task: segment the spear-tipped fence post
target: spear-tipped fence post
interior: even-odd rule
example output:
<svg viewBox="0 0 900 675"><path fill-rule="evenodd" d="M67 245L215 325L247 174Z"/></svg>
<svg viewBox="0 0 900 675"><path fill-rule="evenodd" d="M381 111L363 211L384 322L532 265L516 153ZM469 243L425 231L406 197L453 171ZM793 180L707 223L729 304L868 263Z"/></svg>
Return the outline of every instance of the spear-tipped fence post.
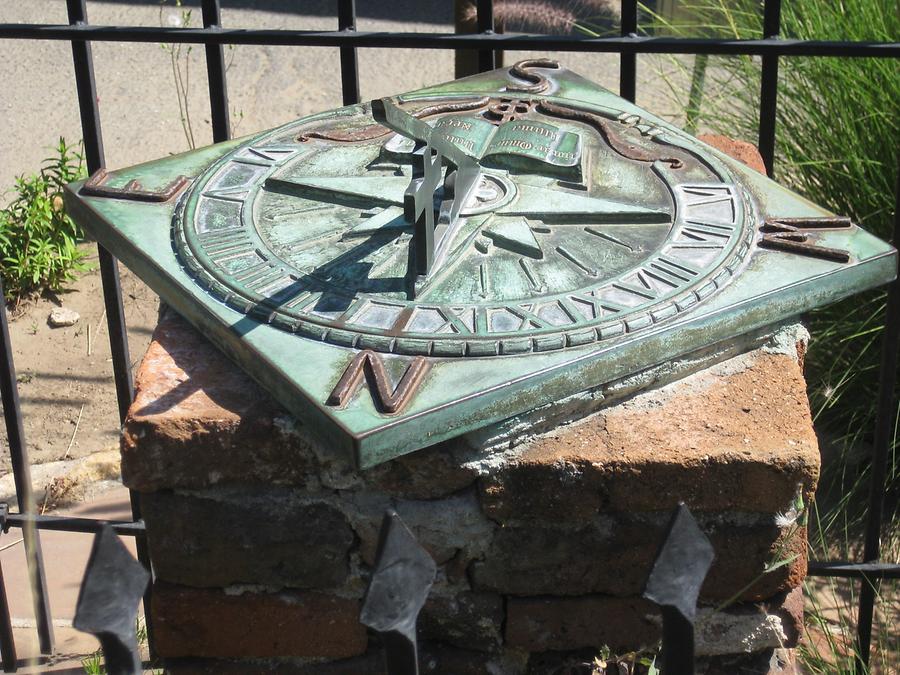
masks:
<svg viewBox="0 0 900 675"><path fill-rule="evenodd" d="M673 515L645 586L643 597L660 606L663 620L663 633L661 654L662 670L666 675L694 675L694 624L698 596L714 557L713 547L686 506L680 502Z"/></svg>
<svg viewBox="0 0 900 675"><path fill-rule="evenodd" d="M427 598L436 574L436 565L427 552L423 549L395 511L389 509L384 516L380 532L375 567L362 608L360 619L363 624L379 633L383 641L388 675L418 675L416 624L419 613Z"/></svg>
<svg viewBox="0 0 900 675"><path fill-rule="evenodd" d="M107 675L134 675L143 672L136 634L136 619L139 605L151 575L128 551L110 526L106 525L96 535L80 590L73 625L76 629L93 634L99 639L103 652Z"/></svg>

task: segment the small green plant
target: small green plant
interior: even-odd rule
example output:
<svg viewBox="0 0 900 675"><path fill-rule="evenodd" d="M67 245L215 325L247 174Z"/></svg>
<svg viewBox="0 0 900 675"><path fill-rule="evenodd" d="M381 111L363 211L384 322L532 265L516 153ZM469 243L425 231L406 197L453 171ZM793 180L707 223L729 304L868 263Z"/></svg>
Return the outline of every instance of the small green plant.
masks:
<svg viewBox="0 0 900 675"><path fill-rule="evenodd" d="M169 57L181 125L189 149L195 149L197 145L190 109L191 55L194 45L177 43L159 45ZM168 17L168 24L184 28L191 28L193 16L192 10L184 8L182 0L174 0L174 7L181 11ZM231 110L231 136L235 135L238 127L243 120L243 110ZM226 74L232 66L235 54L234 45L227 45L228 57L225 67ZM164 18L164 11L170 0L159 0L159 22L161 26L166 25Z"/></svg>
<svg viewBox="0 0 900 675"><path fill-rule="evenodd" d="M194 149L196 145L190 113L189 101L190 81L190 57L194 45L180 44L160 44L161 48L166 52L170 59L177 102L179 107L180 122L189 148ZM179 15L174 17L172 22L181 27L190 27L192 18L192 10L183 8L181 0L175 0L175 7L181 10ZM163 25L163 11L167 0L160 0L160 24Z"/></svg>
<svg viewBox="0 0 900 675"><path fill-rule="evenodd" d="M105 675L105 667L103 664L103 657L101 649L83 658L81 662L85 675Z"/></svg>
<svg viewBox="0 0 900 675"><path fill-rule="evenodd" d="M83 261L85 254L77 247L83 236L82 229L66 214L62 193L64 185L85 175L83 158L77 147L68 144L60 137L53 156L45 160L39 174L17 177L14 189L15 195L11 203L0 212L0 270L7 299L14 299L46 289L59 290L64 284L73 280L77 273L89 268Z"/></svg>

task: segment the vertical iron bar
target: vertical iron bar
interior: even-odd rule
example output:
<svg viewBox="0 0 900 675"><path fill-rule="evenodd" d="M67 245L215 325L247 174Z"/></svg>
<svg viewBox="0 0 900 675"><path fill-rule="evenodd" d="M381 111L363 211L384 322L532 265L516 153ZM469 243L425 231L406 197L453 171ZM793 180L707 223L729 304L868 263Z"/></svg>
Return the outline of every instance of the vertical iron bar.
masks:
<svg viewBox="0 0 900 675"><path fill-rule="evenodd" d="M385 662L387 675L419 675L417 644L394 632L389 632L381 635L385 651Z"/></svg>
<svg viewBox="0 0 900 675"><path fill-rule="evenodd" d="M124 420L133 397L133 387L127 338L117 264L115 258L101 246L98 246L99 258L109 332L120 422ZM72 46L76 86L79 104L85 153L88 172L92 173L105 166L103 144L90 44L83 41L73 41ZM75 25L87 23L85 0L67 0L70 24Z"/></svg>
<svg viewBox="0 0 900 675"><path fill-rule="evenodd" d="M220 44L207 44L205 49L210 102L213 139L214 143L228 140L231 134L230 126L226 78L225 72L224 47ZM220 0L202 0L202 18L204 28L217 28L221 26Z"/></svg>
<svg viewBox="0 0 900 675"><path fill-rule="evenodd" d="M342 84L343 104L348 105L358 103L360 99L357 54L356 48L350 47L340 47L341 80ZM356 0L338 0L338 30L351 32L356 30Z"/></svg>
<svg viewBox="0 0 900 675"><path fill-rule="evenodd" d="M98 252L117 398L120 423L124 421L133 398L133 385L130 357L117 261L107 249L98 244ZM105 162L93 66L91 46L88 42L73 40L72 47L74 70L87 167L90 174L104 166ZM86 0L66 0L69 23L73 25L87 24ZM150 571L151 565L145 536L136 536L135 541L139 561ZM140 496L135 491L129 490L132 517L136 521L141 519ZM155 653L152 625L146 621L148 645L152 657ZM148 586L144 599L144 611L149 613L151 586Z"/></svg>
<svg viewBox="0 0 900 675"><path fill-rule="evenodd" d="M628 53L622 52L620 56L620 96L634 103L636 95L636 60L637 56L635 52ZM623 37L636 36L637 32L637 17L638 13L637 0L622 0L621 7L620 33Z"/></svg>
<svg viewBox="0 0 900 675"><path fill-rule="evenodd" d="M477 0L477 32L483 34L494 34L494 21L493 0ZM478 51L478 72L484 72L495 69L495 53L493 49L483 49Z"/></svg>
<svg viewBox="0 0 900 675"><path fill-rule="evenodd" d="M776 117L779 57L775 55L764 55L760 58L762 64L758 147L770 178L774 178L774 161L776 134ZM778 39L780 32L781 0L765 0L763 26L764 38Z"/></svg>
<svg viewBox="0 0 900 675"><path fill-rule="evenodd" d="M660 659L661 657L662 671L667 675L695 675L695 642L694 627L692 623L682 615L678 609L668 606L662 606L661 611L663 619L663 633Z"/></svg>
<svg viewBox="0 0 900 675"><path fill-rule="evenodd" d="M0 564L0 655L4 672L16 672L17 668L17 656L13 633L5 584L2 568Z"/></svg>
<svg viewBox="0 0 900 675"><path fill-rule="evenodd" d="M0 370L0 388L19 513L36 513L36 506L32 490L32 482L26 445L12 349L9 332L3 285L0 279L0 332L0 348L4 363ZM41 652L50 655L54 649L54 638L40 537L33 524L22 528L25 552Z"/></svg>
<svg viewBox="0 0 900 675"><path fill-rule="evenodd" d="M863 563L879 562L884 499L884 488L894 425L895 405L894 398L900 341L900 279L896 279L888 286L885 325L882 337L882 352L879 376L879 390L870 486L870 500L867 514L866 533ZM867 673L870 656L871 635L877 582L864 578L861 585L857 622L857 673ZM895 192L894 228L892 242L896 248L900 243L900 169L898 175Z"/></svg>

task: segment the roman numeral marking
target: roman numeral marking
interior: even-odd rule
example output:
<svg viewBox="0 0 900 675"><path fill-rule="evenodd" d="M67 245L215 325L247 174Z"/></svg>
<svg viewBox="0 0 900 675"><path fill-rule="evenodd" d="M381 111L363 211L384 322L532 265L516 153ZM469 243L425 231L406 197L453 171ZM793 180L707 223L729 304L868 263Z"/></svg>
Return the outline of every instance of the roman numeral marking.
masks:
<svg viewBox="0 0 900 675"><path fill-rule="evenodd" d="M409 402L417 391L428 368L428 362L423 356L417 356L411 361L396 387L392 389L381 355L369 350L363 350L355 355L327 399L326 404L330 406L344 407L361 386L364 378L369 381L369 389L377 406L387 414L399 413Z"/></svg>
<svg viewBox="0 0 900 675"><path fill-rule="evenodd" d="M587 274L594 277L598 276L598 271L594 268L585 263L579 259L569 250L561 246L557 246L556 249L559 254L574 265Z"/></svg>
<svg viewBox="0 0 900 675"><path fill-rule="evenodd" d="M658 298L658 292L649 286L646 286L647 281L638 274L638 278L641 282L642 286L638 286L622 281L612 284L613 287L617 289L637 296L649 300L654 300Z"/></svg>
<svg viewBox="0 0 900 675"><path fill-rule="evenodd" d="M220 230L201 233L200 240L204 251L213 261L219 264L254 252L253 242L243 229L237 228L231 228L227 230Z"/></svg>
<svg viewBox="0 0 900 675"><path fill-rule="evenodd" d="M487 310L483 307L477 307L475 313L475 322L474 322L476 334L489 334Z"/></svg>
<svg viewBox="0 0 900 675"><path fill-rule="evenodd" d="M472 334L472 332L466 324L460 319L458 315L450 309L442 309L438 308L438 312L445 319L445 323L435 332L440 332L449 325L457 334Z"/></svg>
<svg viewBox="0 0 900 675"><path fill-rule="evenodd" d="M267 261L263 261L252 266L234 276L235 280L245 285L251 283L263 275L267 274L272 269Z"/></svg>
<svg viewBox="0 0 900 675"><path fill-rule="evenodd" d="M301 289L296 295L296 296L284 303L284 307L288 309L295 309L299 311L303 311L308 306L318 299L320 296L307 289Z"/></svg>
<svg viewBox="0 0 900 675"><path fill-rule="evenodd" d="M479 293L482 298L487 298L489 293L489 278L486 266L483 263L479 265L479 273L480 293Z"/></svg>
<svg viewBox="0 0 900 675"><path fill-rule="evenodd" d="M248 282L244 283L244 287L251 292L255 292L261 295L266 295L265 291L287 279L282 270L276 268L269 274L265 274L255 278Z"/></svg>
<svg viewBox="0 0 900 675"><path fill-rule="evenodd" d="M278 279L276 283L271 284L259 291L261 295L266 295L279 284L286 280L291 282L276 291L268 299L269 302L280 307L293 307L303 300L310 297L310 293L308 289L303 287L303 283L295 275L289 274Z"/></svg>
<svg viewBox="0 0 900 675"><path fill-rule="evenodd" d="M550 328L550 324L531 311L521 306L507 306L506 310L523 320L518 330L526 330L532 328Z"/></svg>
<svg viewBox="0 0 900 675"><path fill-rule="evenodd" d="M699 270L683 260L676 260L663 256L659 256L655 260L651 261L650 266L654 270L670 278L674 278L682 282L688 282L700 274ZM647 270L649 274L652 270Z"/></svg>
<svg viewBox="0 0 900 675"><path fill-rule="evenodd" d="M203 192L203 197L225 201L242 203L246 197L250 187L249 185L242 185L228 188L214 188Z"/></svg>
<svg viewBox="0 0 900 675"><path fill-rule="evenodd" d="M809 242L809 230L836 229L844 229L852 227L851 219L844 217L818 218L789 218L767 219L760 229L762 236L759 242L761 247L823 259L846 264L850 259L850 253L842 249L836 249L817 245Z"/></svg>
<svg viewBox="0 0 900 675"><path fill-rule="evenodd" d="M533 290L540 292L546 290L546 287L541 285L538 280L536 274L529 264L524 258L519 258L519 264L530 284Z"/></svg>
<svg viewBox="0 0 900 675"><path fill-rule="evenodd" d="M698 195L706 198L692 199L686 205L694 207L733 201L730 192L723 195L710 190L702 190L691 188L685 188L684 192L689 195Z"/></svg>
<svg viewBox="0 0 900 675"><path fill-rule="evenodd" d="M297 152L297 148L292 146L268 146L263 148L248 148L247 151L251 156L243 156L233 157L231 161L236 163L254 166L270 167Z"/></svg>
<svg viewBox="0 0 900 675"><path fill-rule="evenodd" d="M612 235L592 227L586 227L585 231L590 234L594 235L612 243L623 247L632 252L636 251L632 246Z"/></svg>
<svg viewBox="0 0 900 675"><path fill-rule="evenodd" d="M643 268L637 272L637 277L640 283L647 289L656 292L658 285L654 280L673 288L677 288L680 284L678 279L674 279L666 274L652 269Z"/></svg>
<svg viewBox="0 0 900 675"><path fill-rule="evenodd" d="M336 320L338 322L347 324L345 323L351 322L352 317L367 305L367 301L358 298L351 302L351 303L347 308Z"/></svg>
<svg viewBox="0 0 900 675"><path fill-rule="evenodd" d="M575 305L576 302L585 303L591 305L593 316L589 319L601 318L609 314L616 314L628 309L618 304L593 295L580 293L572 293L569 297L560 301L560 303L566 313L573 317L573 320L580 322L584 321L583 314Z"/></svg>
<svg viewBox="0 0 900 675"><path fill-rule="evenodd" d="M659 256L637 271L635 276L639 286L624 283L617 286L651 299L655 298L661 293L665 293L672 289L678 288L699 275L700 271L685 262L665 257Z"/></svg>
<svg viewBox="0 0 900 675"><path fill-rule="evenodd" d="M704 242L708 242L715 241L714 237L726 240L729 239L734 230L732 226L713 223L694 221L688 220L689 224L682 227L681 233L688 238Z"/></svg>

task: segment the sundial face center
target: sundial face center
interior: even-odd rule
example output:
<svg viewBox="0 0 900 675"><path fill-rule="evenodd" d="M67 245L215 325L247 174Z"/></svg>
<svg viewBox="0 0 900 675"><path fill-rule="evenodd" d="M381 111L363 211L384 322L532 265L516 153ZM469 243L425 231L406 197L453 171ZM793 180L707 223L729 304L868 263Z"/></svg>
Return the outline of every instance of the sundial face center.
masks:
<svg viewBox="0 0 900 675"><path fill-rule="evenodd" d="M651 327L658 321L681 313L726 284L745 256L752 236L753 207L724 164L691 150L685 138L660 144L656 130L616 110L599 110L532 97L514 99L451 96L393 103L403 134L375 125L369 108L357 107L329 125L304 122L256 140L210 168L193 186L175 226L178 253L200 282L229 305L262 317L281 329L389 353L433 353L461 358L551 350ZM427 255L426 268L417 267L415 255ZM226 228L219 225L225 211L233 215ZM427 249L419 230L428 227Z"/></svg>

